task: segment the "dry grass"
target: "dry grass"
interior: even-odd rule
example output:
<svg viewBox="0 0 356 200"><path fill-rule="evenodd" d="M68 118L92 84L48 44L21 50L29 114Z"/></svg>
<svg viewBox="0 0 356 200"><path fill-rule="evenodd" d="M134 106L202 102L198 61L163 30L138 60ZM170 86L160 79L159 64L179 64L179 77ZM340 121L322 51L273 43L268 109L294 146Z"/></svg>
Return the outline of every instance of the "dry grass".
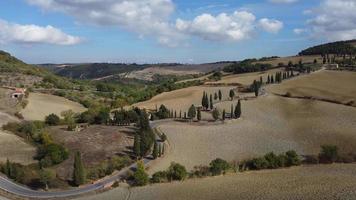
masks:
<svg viewBox="0 0 356 200"><path fill-rule="evenodd" d="M151 81L153 80L153 76L157 74L160 75L177 75L175 76L192 75L199 74L202 72L197 71L179 70L179 68L177 69L173 69L158 67L152 67L142 70L138 71L134 71L129 73L124 77L127 78L133 78L143 80Z"/></svg>
<svg viewBox="0 0 356 200"><path fill-rule="evenodd" d="M222 78L222 80L215 82L206 82L205 84L209 85L210 84L217 84L215 83L222 84L234 84L238 83L244 85L250 85L252 84L254 80L259 81L261 76L262 76L264 81L266 81L268 75L275 75L276 72L284 71L284 69L272 69L274 70L270 70L263 72L259 72L240 74L235 74L226 76Z"/></svg>
<svg viewBox="0 0 356 200"><path fill-rule="evenodd" d="M213 94L220 89L222 91L224 99L227 99L229 92L233 87L207 87L197 86L195 87L191 87L173 91L171 92L167 92L160 94L156 96L150 100L132 105L142 108L150 109L154 109L162 104L166 105L170 109L176 110L178 113L181 109L182 112L186 112L192 104L197 105L201 105L201 101L202 97L204 91L209 94Z"/></svg>
<svg viewBox="0 0 356 200"><path fill-rule="evenodd" d="M4 131L0 129L0 162L4 162L8 159L7 158L13 162L15 162L23 164L28 164L33 163L36 161L32 158L36 153L36 148L28 144L21 138L13 134ZM18 121L17 119L7 114L0 112L0 127L9 122L14 122Z"/></svg>
<svg viewBox="0 0 356 200"><path fill-rule="evenodd" d="M60 164L57 168L57 175L63 179L71 178L71 170L73 165L74 159L74 152L79 151L81 152L83 161L86 167L90 167L100 163L105 160L114 156L117 155L125 154L130 151L132 151L127 148L133 146L133 138L132 133L135 131L128 127L106 126L93 125L87 128L80 132L71 132L65 131L65 127L51 127L50 132L55 141L60 143L64 145L72 154L67 160Z"/></svg>
<svg viewBox="0 0 356 200"><path fill-rule="evenodd" d="M256 100L242 101L242 119L231 121L221 125L206 125L202 126L176 123L161 125L161 130L167 134L171 147L171 152L157 164L153 166L150 172L166 169L173 161L181 163L189 169L201 164L207 165L212 160L218 157L228 160L239 160L249 158L253 156L261 155L271 151L277 152L281 152L293 149L302 154L318 154L321 145L328 144L334 144L340 147L341 151L350 152L356 152L356 137L355 133L356 127L356 108L349 107L336 104L307 100L301 100L284 98L270 95L262 97ZM231 102L227 101L217 105L218 109L230 111Z"/></svg>
<svg viewBox="0 0 356 200"><path fill-rule="evenodd" d="M340 102L344 104L350 103L351 105L356 106L356 72L338 71L329 71L323 70L318 72L317 72L310 75L298 77L284 82L278 85L274 85L269 88L269 90L275 93L285 95L288 91L291 96L306 97L312 97L320 99L323 99Z"/></svg>
<svg viewBox="0 0 356 200"><path fill-rule="evenodd" d="M22 112L23 115L26 120L44 120L44 118L48 115L53 113L58 115L59 117L61 113L63 111L64 111L72 109L75 112L82 112L86 110L81 104L65 99L65 98L52 95L45 94L39 93L30 93L28 100L29 100L29 104L26 107Z"/></svg>
<svg viewBox="0 0 356 200"><path fill-rule="evenodd" d="M293 64L298 64L301 59L303 63L313 63L315 58L316 60L317 58L318 63L322 63L322 57L318 55L312 55L310 56L296 56L284 57L271 60L267 61L257 62L260 63L270 64L274 66L278 66L279 63L284 63L282 64L286 65L290 62L288 61L292 61Z"/></svg>
<svg viewBox="0 0 356 200"><path fill-rule="evenodd" d="M104 199L109 200L119 199L138 200L144 199L147 200L161 200L165 199L176 200L208 200L225 199L229 200L240 199L270 200L279 199L286 199L290 200L299 199L356 199L356 164L338 164L334 165L304 166L288 169L241 173L234 175L223 176L211 178L189 180L182 183L160 184L149 186L130 189L130 191L124 188L119 188L95 196L82 198L88 200Z"/></svg>

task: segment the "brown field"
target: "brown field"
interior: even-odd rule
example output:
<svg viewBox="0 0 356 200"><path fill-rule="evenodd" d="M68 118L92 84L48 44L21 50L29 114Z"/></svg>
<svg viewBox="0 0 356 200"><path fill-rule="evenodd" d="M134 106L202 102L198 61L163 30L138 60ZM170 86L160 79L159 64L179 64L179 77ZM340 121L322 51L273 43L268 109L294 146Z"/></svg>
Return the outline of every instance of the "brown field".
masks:
<svg viewBox="0 0 356 200"><path fill-rule="evenodd" d="M128 127L106 126L102 126L94 125L87 128L80 132L71 132L65 131L65 127L52 127L49 132L56 142L58 142L62 144L72 152L69 158L58 166L56 170L58 176L64 179L70 178L71 173L71 169L73 165L74 159L74 152L79 151L81 152L83 161L86 167L89 167L100 163L103 161L116 155L125 154L129 149L127 148L133 146L133 136L131 135L133 132L132 128Z"/></svg>
<svg viewBox="0 0 356 200"><path fill-rule="evenodd" d="M288 91L292 96L303 97L311 97L333 101L337 101L344 104L348 104L356 106L356 72L338 71L331 71L324 70L305 76L299 77L286 81L281 84L272 86L268 89L275 93L285 95Z"/></svg>
<svg viewBox="0 0 356 200"><path fill-rule="evenodd" d="M195 87L191 87L173 91L171 92L167 92L160 94L156 96L150 100L144 102L138 103L133 105L141 108L154 109L162 104L166 106L170 109L177 110L177 112L182 109L182 112L186 112L192 104L197 105L201 105L201 101L202 97L204 91L208 92L208 94L215 94L220 88L223 94L223 99L227 99L229 92L233 87L207 87L197 86Z"/></svg>
<svg viewBox="0 0 356 200"><path fill-rule="evenodd" d="M290 200L309 199L349 199L347 200L356 199L356 164L337 164L333 165L305 166L288 169L259 171L260 172L249 172L217 177L201 179L192 179L181 183L159 184L150 186L134 188L129 190L125 188L121 187L112 190L95 196L80 198L87 200L95 200L99 199L112 200L116 199L139 200L143 199L148 200L162 200L166 199L175 200L209 200L224 199L228 200L243 199L265 200L286 199Z"/></svg>
<svg viewBox="0 0 356 200"><path fill-rule="evenodd" d="M25 109L21 112L25 119L28 120L44 120L44 118L48 115L53 113L58 115L59 117L61 113L63 111L69 110L73 110L75 112L82 112L86 110L81 104L65 99L65 98L52 95L45 94L39 93L30 93L28 100L29 102Z"/></svg>
<svg viewBox="0 0 356 200"><path fill-rule="evenodd" d="M9 122L15 122L19 120L5 113L0 112L0 162L5 162L8 158L10 161L19 163L24 164L28 164L33 163L36 161L32 158L36 153L36 148L28 144L21 138L11 133L6 132L1 129L1 127L5 124Z"/></svg>
<svg viewBox="0 0 356 200"><path fill-rule="evenodd" d="M322 63L322 57L318 55L312 55L310 56L297 56L283 57L275 59L274 59L267 61L260 61L256 63L261 63L270 64L274 66L278 66L279 63L284 63L282 64L287 65L290 60L291 62L292 60L293 64L297 64L301 59L303 63L313 63L315 58L316 59L318 60L318 63Z"/></svg>
<svg viewBox="0 0 356 200"><path fill-rule="evenodd" d="M356 152L356 137L355 133L356 127L356 108L324 102L307 100L291 99L270 95L261 97L256 100L242 101L242 119L227 122L220 125L205 125L201 126L197 125L182 124L175 122L163 125L159 128L167 134L171 147L170 152L161 160L150 169L150 173L160 170L166 169L173 161L178 162L184 165L189 169L202 164L207 165L212 160L218 157L228 160L240 160L267 153L273 151L277 153L293 149L302 154L318 154L321 145L328 144L334 144L339 146L341 151L346 152ZM230 112L231 101L227 101L216 105L220 110L225 109Z"/></svg>
<svg viewBox="0 0 356 200"><path fill-rule="evenodd" d="M201 74L201 72L197 71L173 69L166 68L160 67L152 67L142 70L138 71L134 71L129 73L125 75L125 78L132 78L149 81L152 81L155 74L162 75L174 75L178 76L189 75Z"/></svg>
<svg viewBox="0 0 356 200"><path fill-rule="evenodd" d="M226 76L222 78L222 80L215 82L206 82L205 84L209 85L210 84L217 84L215 83L222 84L227 84L238 83L244 85L250 85L252 84L254 80L259 81L261 76L262 76L264 81L266 81L268 75L273 75L277 72L279 72L285 70L280 68L278 69L269 70L264 72L259 72L240 74L235 74Z"/></svg>

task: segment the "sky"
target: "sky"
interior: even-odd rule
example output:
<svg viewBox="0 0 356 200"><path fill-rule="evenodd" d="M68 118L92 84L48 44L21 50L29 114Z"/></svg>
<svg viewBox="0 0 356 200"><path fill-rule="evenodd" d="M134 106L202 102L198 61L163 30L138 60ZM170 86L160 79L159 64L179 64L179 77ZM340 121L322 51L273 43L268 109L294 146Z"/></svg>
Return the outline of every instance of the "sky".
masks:
<svg viewBox="0 0 356 200"><path fill-rule="evenodd" d="M247 58L258 58L266 56L281 56L296 55L300 50L320 43L352 39L356 39L356 0L218 0L41 0L0 0L0 49L7 51L26 62L35 64L44 63L114 62L131 63L165 63L169 62L190 63L201 63L234 60L241 60Z"/></svg>

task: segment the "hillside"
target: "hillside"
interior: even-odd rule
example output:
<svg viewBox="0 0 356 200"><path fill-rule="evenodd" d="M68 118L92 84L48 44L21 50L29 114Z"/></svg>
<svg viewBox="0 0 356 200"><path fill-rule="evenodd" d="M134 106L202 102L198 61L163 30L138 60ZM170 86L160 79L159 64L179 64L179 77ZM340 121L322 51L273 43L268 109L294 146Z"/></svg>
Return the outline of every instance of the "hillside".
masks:
<svg viewBox="0 0 356 200"><path fill-rule="evenodd" d="M105 79L110 78L114 75L120 75L120 77L148 81L153 81L155 75L166 76L182 76L191 75L202 74L216 70L219 70L231 63L232 62L219 62L217 63L193 64L163 63L159 64L141 64L105 63L93 63L71 64L42 64L38 66L49 70L60 76L77 79L90 79L101 80Z"/></svg>
<svg viewBox="0 0 356 200"><path fill-rule="evenodd" d="M308 48L300 52L299 55L321 55L330 54L345 55L355 54L356 52L356 40L351 40L347 41L341 41L324 44Z"/></svg>

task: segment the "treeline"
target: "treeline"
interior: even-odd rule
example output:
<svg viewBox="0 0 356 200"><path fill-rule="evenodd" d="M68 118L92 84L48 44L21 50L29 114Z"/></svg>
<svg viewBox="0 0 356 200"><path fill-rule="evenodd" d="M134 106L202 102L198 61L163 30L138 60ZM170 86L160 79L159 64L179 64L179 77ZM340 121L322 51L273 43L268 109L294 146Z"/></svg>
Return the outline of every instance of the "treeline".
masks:
<svg viewBox="0 0 356 200"><path fill-rule="evenodd" d="M300 52L299 55L318 55L335 54L340 56L343 55L352 55L356 54L356 49L353 45L352 43L356 43L356 40L352 40L348 41L342 41L325 44L312 47L307 49Z"/></svg>
<svg viewBox="0 0 356 200"><path fill-rule="evenodd" d="M272 65L270 64L256 63L252 63L258 61L255 59L248 59L240 62L234 63L230 65L225 67L223 70L225 72L237 74L244 73L254 72L265 71L272 68Z"/></svg>

